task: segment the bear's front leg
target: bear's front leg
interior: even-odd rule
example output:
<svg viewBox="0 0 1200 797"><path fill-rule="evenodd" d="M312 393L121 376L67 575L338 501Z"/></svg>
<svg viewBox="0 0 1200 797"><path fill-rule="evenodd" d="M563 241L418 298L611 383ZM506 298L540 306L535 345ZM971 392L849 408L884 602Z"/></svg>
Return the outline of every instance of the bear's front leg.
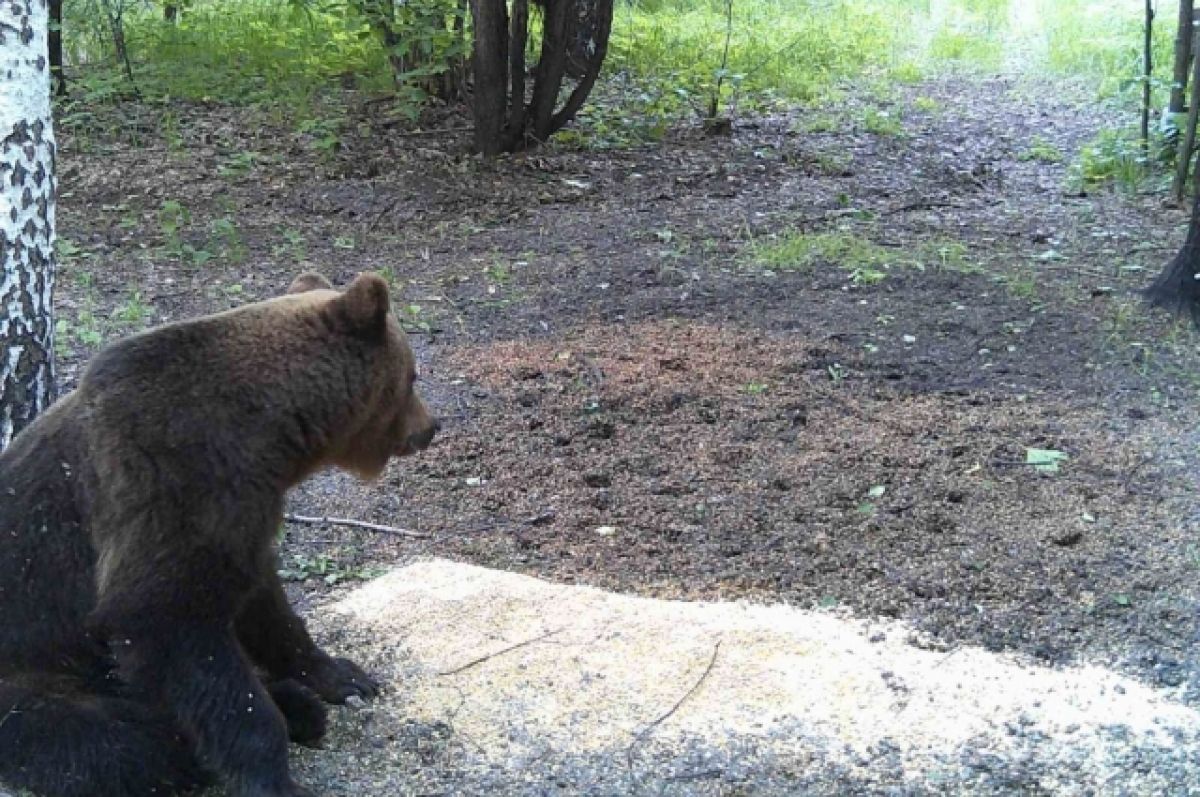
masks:
<svg viewBox="0 0 1200 797"><path fill-rule="evenodd" d="M162 576L132 580L127 588L114 578L102 594L92 620L107 640L116 662L118 677L141 699L164 707L195 740L200 762L226 780L233 797L312 797L312 792L293 782L288 770L288 730L282 713L258 677L233 632L233 620L240 598L253 582L241 576L226 555L195 548L179 561L156 561Z"/></svg>
<svg viewBox="0 0 1200 797"><path fill-rule="evenodd" d="M238 638L251 659L268 673L272 679L292 679L311 689L327 702L342 705L349 697L371 698L378 693L379 686L376 680L351 661L332 657L323 651L313 642L302 621L291 608L278 577L276 564L273 559L259 576L258 584L238 613L236 628Z"/></svg>

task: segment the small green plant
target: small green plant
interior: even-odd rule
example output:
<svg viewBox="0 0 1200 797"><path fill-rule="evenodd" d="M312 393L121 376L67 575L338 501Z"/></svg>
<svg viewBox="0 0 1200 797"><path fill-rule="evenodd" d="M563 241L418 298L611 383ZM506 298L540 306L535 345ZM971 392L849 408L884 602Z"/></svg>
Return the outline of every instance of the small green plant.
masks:
<svg viewBox="0 0 1200 797"><path fill-rule="evenodd" d="M113 311L112 318L113 322L120 327L128 329L138 329L147 325L152 313L152 308L144 299L139 289L131 289L124 302Z"/></svg>
<svg viewBox="0 0 1200 797"><path fill-rule="evenodd" d="M218 173L222 178L233 179L244 177L252 171L258 159L258 153L246 151L233 155L218 167Z"/></svg>
<svg viewBox="0 0 1200 797"><path fill-rule="evenodd" d="M512 279L512 272L510 267L504 263L497 260L484 269L484 273L488 280L496 285L503 285L509 283Z"/></svg>
<svg viewBox="0 0 1200 797"><path fill-rule="evenodd" d="M328 119L309 119L300 123L299 132L307 136L312 148L326 160L332 159L341 147L341 125L339 121Z"/></svg>
<svg viewBox="0 0 1200 797"><path fill-rule="evenodd" d="M414 304L408 304L399 308L398 317L403 328L407 331L412 332L429 333L432 329L430 322L425 316L423 309L420 305Z"/></svg>
<svg viewBox="0 0 1200 797"><path fill-rule="evenodd" d="M159 130L170 151L177 153L184 149L184 142L179 117L173 110L167 109L162 114L159 121Z"/></svg>
<svg viewBox="0 0 1200 797"><path fill-rule="evenodd" d="M333 241L333 247L338 249L349 250L354 250L356 247L356 239L352 236L336 236Z"/></svg>
<svg viewBox="0 0 1200 797"><path fill-rule="evenodd" d="M1019 159L1025 161L1037 161L1045 163L1059 163L1064 159L1061 151L1051 142L1041 136L1034 136L1028 148L1018 155Z"/></svg>
<svg viewBox="0 0 1200 797"><path fill-rule="evenodd" d="M275 257L287 256L294 260L299 261L305 260L307 256L307 245L303 234L292 228L284 228L279 232L283 242L275 246L272 251Z"/></svg>
<svg viewBox="0 0 1200 797"><path fill-rule="evenodd" d="M911 60L907 60L892 68L889 73L892 79L899 83L910 84L916 84L921 82L924 78L924 72L919 64Z"/></svg>
<svg viewBox="0 0 1200 797"><path fill-rule="evenodd" d="M236 226L232 219L228 217L223 217L213 221L211 225L211 241L217 251L231 263L241 263L246 259L247 249L243 242Z"/></svg>
<svg viewBox="0 0 1200 797"><path fill-rule="evenodd" d="M791 127L793 132L802 134L823 133L834 133L840 130L844 125L839 117L831 113L818 112L807 118L798 119L792 122Z"/></svg>
<svg viewBox="0 0 1200 797"><path fill-rule="evenodd" d="M309 555L295 554L290 557L289 565L278 571L280 578L286 581L301 582L317 578L330 587L346 581L369 580L383 573L383 568L373 567L352 567L344 566L335 559L325 554Z"/></svg>
<svg viewBox="0 0 1200 797"><path fill-rule="evenodd" d="M81 256L87 256L80 247L69 238L62 236L58 236L55 240L54 248L59 264L63 266L69 265L77 258Z"/></svg>
<svg viewBox="0 0 1200 797"><path fill-rule="evenodd" d="M960 242L949 238L939 237L923 243L920 248L920 255L923 263L937 270L958 273L981 273L984 268L968 259L968 248Z"/></svg>
<svg viewBox="0 0 1200 797"><path fill-rule="evenodd" d="M744 392L750 395L761 395L767 392L768 387L765 383L759 382L749 382L743 388Z"/></svg>
<svg viewBox="0 0 1200 797"><path fill-rule="evenodd" d="M161 203L157 213L158 225L164 241L164 249L173 256L178 257L182 256L183 252L182 230L190 224L191 216L187 208L177 201L173 200L166 200Z"/></svg>
<svg viewBox="0 0 1200 797"><path fill-rule="evenodd" d="M83 345L94 349L99 347L103 342L103 335L100 322L90 307L86 307L78 312L76 319L76 323L72 329L74 338Z"/></svg>
<svg viewBox="0 0 1200 797"><path fill-rule="evenodd" d="M386 265L375 270L387 283L394 293L399 286L398 279L394 269L391 265Z"/></svg>
<svg viewBox="0 0 1200 797"><path fill-rule="evenodd" d="M1142 189L1149 174L1151 165L1144 156L1140 142L1135 136L1123 131L1105 130L1081 149L1078 158L1071 168L1071 183L1078 189L1091 188L1106 184L1111 184L1128 193L1136 193Z"/></svg>
<svg viewBox="0 0 1200 797"><path fill-rule="evenodd" d="M919 96L913 102L913 106L915 110L925 113L935 113L941 110L942 106L938 100L925 96Z"/></svg>
<svg viewBox="0 0 1200 797"><path fill-rule="evenodd" d="M56 356L60 358L68 358L73 356L74 352L69 343L70 335L70 325L67 319L59 317L55 322L54 331L54 351Z"/></svg>
<svg viewBox="0 0 1200 797"><path fill-rule="evenodd" d="M828 366L826 370L829 377L835 386L839 386L845 381L848 376L848 371L839 363L835 363Z"/></svg>
<svg viewBox="0 0 1200 797"><path fill-rule="evenodd" d="M1016 298L1034 302L1038 296L1038 285L1035 270L1031 267L1016 268L1014 272L1001 277L1009 294Z"/></svg>
<svg viewBox="0 0 1200 797"><path fill-rule="evenodd" d="M850 279L853 284L857 286L873 286L885 280L888 272L870 267L861 267L851 270Z"/></svg>
<svg viewBox="0 0 1200 797"><path fill-rule="evenodd" d="M881 270L899 261L891 252L850 231L814 234L786 231L765 241L757 239L751 245L752 260L759 265L772 270L808 270L820 263L827 263L839 266L853 272L857 270Z"/></svg>
<svg viewBox="0 0 1200 797"><path fill-rule="evenodd" d="M55 340L54 344L56 356L73 357L75 353L72 343L93 350L98 349L103 343L104 337L99 320L92 309L91 298L85 300L84 306L78 311L73 320L63 317L58 318L55 323Z"/></svg>
<svg viewBox="0 0 1200 797"><path fill-rule="evenodd" d="M864 112L862 118L863 127L869 132L877 135L892 136L900 136L903 132L903 127L901 121L888 111L868 107Z"/></svg>
<svg viewBox="0 0 1200 797"><path fill-rule="evenodd" d="M803 151L795 153L785 153L783 157L786 162L802 166L807 173L830 176L843 176L852 173L852 161L850 156L845 153L820 150L816 151ZM846 204L850 203L848 195L839 195L839 203L844 196Z"/></svg>

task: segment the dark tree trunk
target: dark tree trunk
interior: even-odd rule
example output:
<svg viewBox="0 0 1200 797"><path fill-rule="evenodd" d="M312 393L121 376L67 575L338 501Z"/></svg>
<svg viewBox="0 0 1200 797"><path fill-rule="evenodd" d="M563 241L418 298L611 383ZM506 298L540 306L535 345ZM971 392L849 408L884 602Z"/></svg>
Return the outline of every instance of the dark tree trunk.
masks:
<svg viewBox="0 0 1200 797"><path fill-rule="evenodd" d="M544 142L552 132L551 121L565 72L568 41L567 34L574 3L567 0L552 0L544 5L541 51L535 72L533 96L530 106L531 132L537 142Z"/></svg>
<svg viewBox="0 0 1200 797"><path fill-rule="evenodd" d="M1152 63L1152 36L1154 15L1153 0L1145 0L1145 13L1143 59L1143 90L1140 131L1144 157L1149 158L1149 129L1151 94Z"/></svg>
<svg viewBox="0 0 1200 797"><path fill-rule="evenodd" d="M1180 113L1184 112L1190 60L1192 53L1193 29L1192 25L1193 15L1193 0L1180 0L1177 33L1175 42L1173 80L1169 103L1170 113Z"/></svg>
<svg viewBox="0 0 1200 797"><path fill-rule="evenodd" d="M607 46L611 30L612 12L612 0L577 0L581 3L588 3L595 14L593 18L594 26L590 28L592 36L587 45L589 59L586 65L586 70L562 109L556 113L551 122L552 132L560 129L572 120L583 104L595 83L607 53Z"/></svg>
<svg viewBox="0 0 1200 797"><path fill-rule="evenodd" d="M48 58L55 92L58 96L65 96L67 92L67 86L63 66L62 29L62 22L63 0L49 0Z"/></svg>
<svg viewBox="0 0 1200 797"><path fill-rule="evenodd" d="M567 76L580 80L587 76L596 55L597 42L602 38L607 41L607 33L601 38L598 34L601 25L608 26L611 22L611 15L603 15L603 3L598 0L574 0L574 10L568 22Z"/></svg>
<svg viewBox="0 0 1200 797"><path fill-rule="evenodd" d="M510 81L508 117L504 138L506 144L513 145L524 135L526 119L525 93L526 85L526 70L525 45L528 39L528 0L513 0L513 5L509 39L509 55Z"/></svg>
<svg viewBox="0 0 1200 797"><path fill-rule="evenodd" d="M507 9L504 0L470 0L474 26L474 45L472 57L472 69L474 77L474 90L470 101L475 125L474 137L476 150L486 155L494 155L507 150L502 136L506 116L508 73L506 68L508 56Z"/></svg>
<svg viewBox="0 0 1200 797"><path fill-rule="evenodd" d="M1188 233L1182 249L1168 264L1152 285L1145 292L1145 297L1154 306L1164 308L1178 315L1189 315L1200 326L1200 191L1194 197Z"/></svg>
<svg viewBox="0 0 1200 797"><path fill-rule="evenodd" d="M489 155L540 144L573 119L594 86L606 54L613 12L613 0L540 0L542 10L542 37L537 64L534 68L532 94L528 105L525 100L527 79L525 55L528 33L528 0L513 0L511 25L506 0L471 0L474 35L472 63L475 84L471 105L475 121L475 149ZM576 66L581 70L575 86L562 108L556 109L566 75L574 75Z"/></svg>

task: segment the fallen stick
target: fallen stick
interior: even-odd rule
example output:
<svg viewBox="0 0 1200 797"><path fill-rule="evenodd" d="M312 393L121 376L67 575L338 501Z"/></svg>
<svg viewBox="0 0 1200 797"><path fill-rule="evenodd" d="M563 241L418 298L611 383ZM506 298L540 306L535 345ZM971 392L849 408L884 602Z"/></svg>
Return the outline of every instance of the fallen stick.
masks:
<svg viewBox="0 0 1200 797"><path fill-rule="evenodd" d="M714 645L710 659L705 669L687 692L675 702L672 707L636 734L626 751L627 768L632 771L635 747L644 741L655 729L678 711L684 703L696 693L704 683L713 669L716 662L721 643L719 639Z"/></svg>
<svg viewBox="0 0 1200 797"><path fill-rule="evenodd" d="M288 513L283 516L284 520L289 522L314 525L339 525L365 529L393 535L422 539L431 538L430 534L397 527L345 518L305 516Z"/></svg>
<svg viewBox="0 0 1200 797"><path fill-rule="evenodd" d="M455 675L480 664L508 653L544 640L559 633L564 629L558 628L544 633L536 637L516 643L492 653L479 657L451 670L438 672L437 676L448 676Z"/></svg>

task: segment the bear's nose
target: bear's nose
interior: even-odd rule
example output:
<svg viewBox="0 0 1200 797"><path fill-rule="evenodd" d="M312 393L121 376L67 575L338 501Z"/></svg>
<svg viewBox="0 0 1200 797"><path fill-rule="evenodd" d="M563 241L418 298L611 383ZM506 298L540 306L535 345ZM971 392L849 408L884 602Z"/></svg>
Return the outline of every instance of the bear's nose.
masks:
<svg viewBox="0 0 1200 797"><path fill-rule="evenodd" d="M410 448L421 450L426 449L431 443L436 433L440 430L441 426L439 420L433 419L428 427L409 436L407 441Z"/></svg>

